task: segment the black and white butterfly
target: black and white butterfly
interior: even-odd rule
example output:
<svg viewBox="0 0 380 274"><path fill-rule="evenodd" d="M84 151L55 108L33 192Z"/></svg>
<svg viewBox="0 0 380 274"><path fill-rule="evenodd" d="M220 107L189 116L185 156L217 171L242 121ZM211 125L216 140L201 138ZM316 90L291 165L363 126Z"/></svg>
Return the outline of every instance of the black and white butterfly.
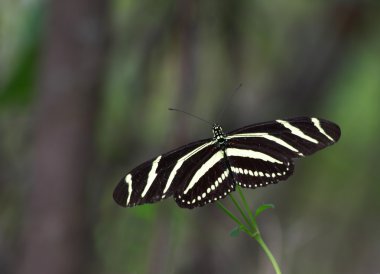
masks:
<svg viewBox="0 0 380 274"><path fill-rule="evenodd" d="M339 126L329 121L316 118L300 117L289 119L279 120L251 125L238 129L227 134L223 133L222 128L218 125L212 126L213 138L198 141L188 144L170 152L158 156L138 166L123 177L115 189L113 195L115 201L121 206L130 207L147 203L153 203L172 196L180 207L189 208L199 207L226 197L238 185L244 188L254 188L263 187L286 179L293 173L294 167L292 159L306 156L337 142L340 137L340 130Z"/></svg>

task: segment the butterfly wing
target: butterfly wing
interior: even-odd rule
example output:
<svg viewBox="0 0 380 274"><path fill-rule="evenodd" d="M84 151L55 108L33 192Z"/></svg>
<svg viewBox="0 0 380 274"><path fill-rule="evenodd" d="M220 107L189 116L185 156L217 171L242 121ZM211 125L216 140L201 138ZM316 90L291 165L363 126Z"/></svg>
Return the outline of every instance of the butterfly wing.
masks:
<svg viewBox="0 0 380 274"><path fill-rule="evenodd" d="M116 187L113 194L114 200L120 205L126 207L156 202L163 199L171 196L176 191L183 188L189 172L195 168L196 164L208 154L208 150L215 142L210 139L206 139L183 146L177 149L156 157L143 163L132 170L125 176L120 181Z"/></svg>
<svg viewBox="0 0 380 274"><path fill-rule="evenodd" d="M227 135L228 145L226 151L233 175L236 182L243 187L254 188L268 185L288 178L293 173L294 167L292 159L306 156L335 143L340 137L340 128L335 124L326 120L314 118L302 117L297 118L280 120L252 125L231 132Z"/></svg>
<svg viewBox="0 0 380 274"><path fill-rule="evenodd" d="M196 164L196 168L190 173L186 181L185 187L177 192L174 197L177 204L181 207L189 208L189 209L207 204L216 201L225 197L231 192L235 190L235 182L230 170L224 151L217 146L213 146L209 151L209 153L200 162Z"/></svg>
<svg viewBox="0 0 380 274"><path fill-rule="evenodd" d="M174 199L180 207L193 208L224 198L230 192L235 190L236 184L250 188L260 187L286 179L293 173L294 167L292 159L309 155L338 141L340 137L340 129L336 124L322 119L302 117L290 119L279 120L247 126L231 132L220 139L208 139L195 142L154 158L138 166L121 179L114 192L114 199L118 204L129 207L146 203L152 203L174 195Z"/></svg>

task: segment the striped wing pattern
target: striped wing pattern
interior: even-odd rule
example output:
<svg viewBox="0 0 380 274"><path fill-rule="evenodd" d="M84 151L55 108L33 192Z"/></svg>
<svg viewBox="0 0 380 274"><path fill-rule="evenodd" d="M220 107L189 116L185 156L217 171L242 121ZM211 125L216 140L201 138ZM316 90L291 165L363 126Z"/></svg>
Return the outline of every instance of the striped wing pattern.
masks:
<svg viewBox="0 0 380 274"><path fill-rule="evenodd" d="M224 158L224 152L218 148L214 153L210 153L210 157L203 163L198 166L196 172L190 176L190 180L185 189L183 189L177 193L174 197L175 200L180 207L192 208L216 201L225 197L231 192L235 190L235 185L234 178L227 163Z"/></svg>
<svg viewBox="0 0 380 274"><path fill-rule="evenodd" d="M167 153L145 162L134 169L123 178L116 187L113 194L114 200L120 205L129 207L149 203L153 203L173 195L177 189L182 189L188 179L189 173L193 173L196 168L196 164L205 158L209 156L209 149L212 148L215 142L210 139L192 143Z"/></svg>
<svg viewBox="0 0 380 274"><path fill-rule="evenodd" d="M293 173L294 167L292 159L307 156L336 142L340 137L340 129L336 124L322 119L303 117L281 120L257 124L241 128L224 135L219 126L213 126L214 138L195 142L165 154L159 156L138 166L121 179L114 192L114 199L118 204L128 207L147 203L151 203L173 196L179 207L192 208L205 205L223 198L236 189L236 184L246 188L258 188L285 180Z"/></svg>

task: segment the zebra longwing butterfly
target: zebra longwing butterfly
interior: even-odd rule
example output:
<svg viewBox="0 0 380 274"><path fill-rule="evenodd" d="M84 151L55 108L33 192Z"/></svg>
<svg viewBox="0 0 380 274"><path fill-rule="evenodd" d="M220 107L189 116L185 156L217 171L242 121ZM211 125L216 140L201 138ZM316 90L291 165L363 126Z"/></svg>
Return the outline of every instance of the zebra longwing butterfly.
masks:
<svg viewBox="0 0 380 274"><path fill-rule="evenodd" d="M121 206L130 207L147 203L153 203L172 196L180 207L189 208L199 207L226 197L238 185L244 188L254 188L263 187L286 179L293 173L294 167L292 159L306 156L337 142L340 137L340 129L338 125L323 119L301 117L289 119L279 120L251 125L238 129L227 134L223 133L222 128L218 125L212 126L213 138L197 141L181 147L177 149L154 158L138 166L123 177L115 189L113 195L115 201Z"/></svg>

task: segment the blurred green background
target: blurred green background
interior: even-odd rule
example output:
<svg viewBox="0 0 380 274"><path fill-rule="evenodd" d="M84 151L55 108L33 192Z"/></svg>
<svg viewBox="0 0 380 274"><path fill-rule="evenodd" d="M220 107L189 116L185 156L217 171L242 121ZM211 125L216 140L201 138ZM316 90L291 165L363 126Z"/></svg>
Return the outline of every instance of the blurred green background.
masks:
<svg viewBox="0 0 380 274"><path fill-rule="evenodd" d="M337 144L297 163L295 174L287 182L261 189L244 191L253 207L270 202L276 205L258 218L263 236L285 273L380 273L380 175L379 171L380 95L380 3L376 1L304 1L300 0L278 1L198 1L186 0L134 1L79 0L75 1L1 0L0 7L0 273L273 273L271 266L257 244L245 235L233 239L228 234L234 225L214 204L192 210L180 209L171 198L153 205L122 209L112 200L112 192L120 178L142 161L191 141L212 136L211 129L201 122L181 114L167 111L167 107L177 107L221 124L226 132L248 124L293 116L315 116L331 120L341 125L342 137ZM232 92L241 82L243 87L230 99ZM222 117L217 116L226 104L227 108Z"/></svg>

